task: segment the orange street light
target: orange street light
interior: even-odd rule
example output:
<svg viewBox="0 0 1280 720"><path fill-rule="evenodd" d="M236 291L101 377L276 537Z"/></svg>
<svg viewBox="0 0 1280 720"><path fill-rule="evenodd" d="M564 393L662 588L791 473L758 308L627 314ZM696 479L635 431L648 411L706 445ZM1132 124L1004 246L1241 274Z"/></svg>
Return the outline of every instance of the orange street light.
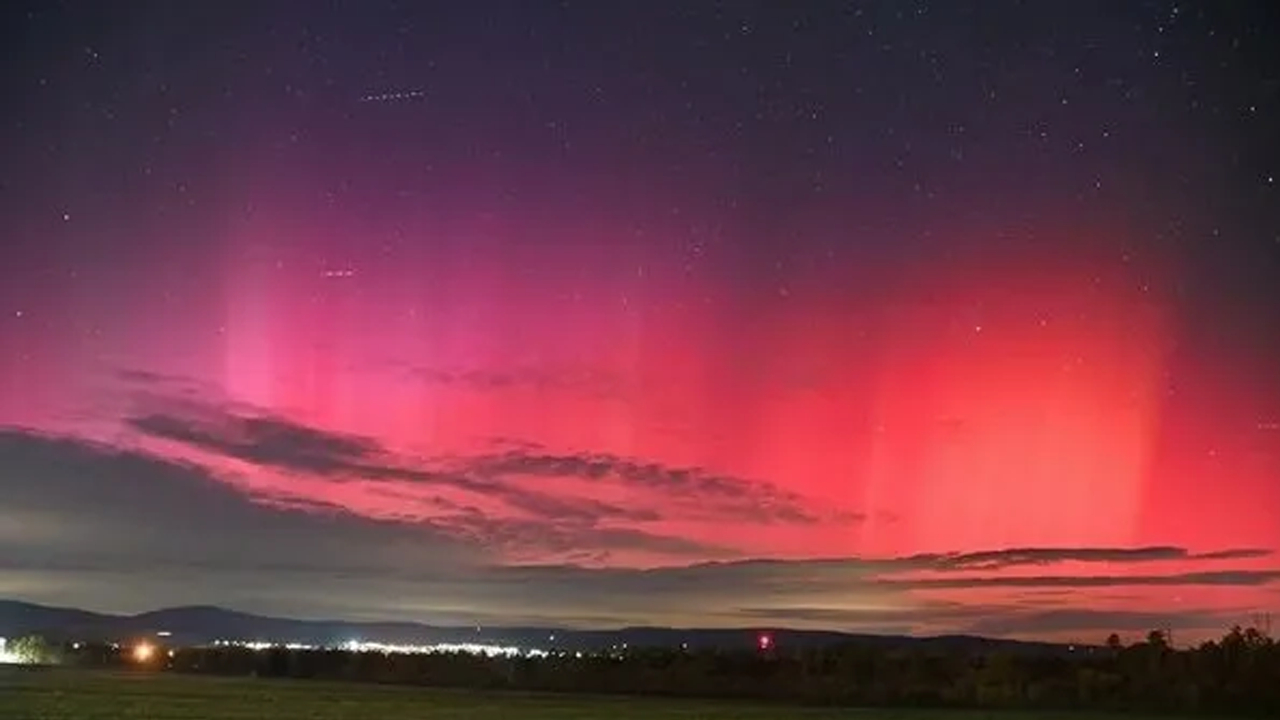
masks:
<svg viewBox="0 0 1280 720"><path fill-rule="evenodd" d="M155 647L151 644L144 641L136 645L133 649L132 655L134 660L139 663L147 663L155 656Z"/></svg>

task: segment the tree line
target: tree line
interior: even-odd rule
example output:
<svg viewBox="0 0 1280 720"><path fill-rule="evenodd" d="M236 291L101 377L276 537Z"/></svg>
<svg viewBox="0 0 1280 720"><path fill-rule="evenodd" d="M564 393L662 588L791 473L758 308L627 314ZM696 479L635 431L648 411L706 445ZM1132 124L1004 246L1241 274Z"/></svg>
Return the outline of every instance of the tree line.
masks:
<svg viewBox="0 0 1280 720"><path fill-rule="evenodd" d="M776 647L764 652L725 652L654 648L590 654L554 652L544 657L494 658L469 654L389 654L335 650L252 649L232 647L160 648L142 661L126 647L85 645L50 647L28 639L23 646L44 653L44 660L91 667L134 667L183 673L357 681L478 689L659 695L858 706L1089 710L1239 714L1280 717L1280 644L1260 630L1235 628L1221 638L1186 650L1172 647L1166 634L1155 630L1143 641L1124 646L1114 634L1104 646L1057 654L962 651L920 647L888 649L854 643L793 651Z"/></svg>

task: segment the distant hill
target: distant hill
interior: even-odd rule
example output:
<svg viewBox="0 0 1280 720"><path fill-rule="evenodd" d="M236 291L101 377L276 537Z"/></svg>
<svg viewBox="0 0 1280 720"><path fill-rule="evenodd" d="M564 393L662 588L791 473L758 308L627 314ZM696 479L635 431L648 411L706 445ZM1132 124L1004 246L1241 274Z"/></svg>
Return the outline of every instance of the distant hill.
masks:
<svg viewBox="0 0 1280 720"><path fill-rule="evenodd" d="M292 642L316 645L335 645L350 640L405 644L461 643L465 642L588 651L620 646L749 649L755 646L760 629L721 629L633 627L610 630L577 630L549 627L440 627L408 622L353 622L337 620L303 620L261 616L210 606L194 606L170 608L133 615L114 615L0 599L0 638L37 634L59 641L125 641L164 632L176 643L196 645L221 640ZM1068 646L964 636L917 637L802 630L769 629L778 649L826 646L852 642L885 649L928 646L955 651L980 652L998 650L1022 654L1065 654Z"/></svg>

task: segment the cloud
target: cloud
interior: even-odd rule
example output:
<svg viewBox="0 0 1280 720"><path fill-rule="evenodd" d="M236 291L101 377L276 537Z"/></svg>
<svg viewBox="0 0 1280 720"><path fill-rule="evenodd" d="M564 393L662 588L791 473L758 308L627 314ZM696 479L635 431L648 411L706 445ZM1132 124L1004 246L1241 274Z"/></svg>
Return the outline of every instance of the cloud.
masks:
<svg viewBox="0 0 1280 720"><path fill-rule="evenodd" d="M351 512L346 506L319 498L265 492L257 486L241 485L199 464L72 438L8 430L0 433L5 529L0 541L39 543L25 554L59 553L82 542L85 556L107 564L152 563L163 560L187 564L226 562L233 566L242 558L253 558L256 565L285 561L272 558L319 558L317 570L342 568L346 557L358 568L364 556L397 559L392 567L415 567L422 560L459 556L494 559L508 547L547 554L572 549L608 552L637 548L674 554L723 555L723 550L655 533L597 526L570 514L561 506L550 508L557 517L507 518L469 506L445 503L433 517L381 520ZM399 553L410 547L415 561L402 563ZM581 514L599 510L593 506L585 510L569 508Z"/></svg>
<svg viewBox="0 0 1280 720"><path fill-rule="evenodd" d="M769 483L711 473L696 467L676 467L603 453L551 454L520 448L496 454L467 457L454 462L459 471L486 477L519 476L572 478L600 482L610 481L661 493L666 497L692 499L704 503L707 510L725 512L756 521L807 524L826 522L855 522L863 518L858 513L818 511L805 497L781 489Z"/></svg>
<svg viewBox="0 0 1280 720"><path fill-rule="evenodd" d="M381 452L380 445L369 439L320 431L277 418L223 415L205 422L163 414L152 414L128 419L130 427L152 436L180 442L205 450L255 464L268 465L291 470L327 474L372 469L362 465L363 461Z"/></svg>
<svg viewBox="0 0 1280 720"><path fill-rule="evenodd" d="M333 608L347 612L397 615L404 598L416 598L420 609L472 608L476 613L533 612L571 618L576 611L607 613L610 605L622 607L632 619L642 616L645 599L637 594L618 595L610 573L595 574L582 568L560 572L530 586L519 569L512 573L502 566L505 545L533 546L581 560L600 561L619 548L648 547L670 554L716 555L716 550L691 540L625 528L593 527L498 516L462 506L429 522L397 522L358 515L324 502L288 506L258 497L198 464L85 440L11 428L0 431L0 529L0 589L33 600L116 610L139 610L166 604L201 602L229 604L252 610L305 615ZM679 608L689 598L668 598L669 606Z"/></svg>
<svg viewBox="0 0 1280 720"><path fill-rule="evenodd" d="M726 562L711 562L696 566L731 578L739 575L765 572L792 581L815 581L821 578L876 575L882 582L927 587L968 587L977 585L1006 583L1012 586L1060 586L1074 579L1087 583L1120 584L1121 578L1109 583L1096 576L1029 577L1025 576L953 576L961 572L1006 570L1066 563L1138 565L1166 561L1209 563L1232 559L1268 557L1272 551L1256 549L1194 553L1184 548L1164 546L1133 548L1015 548L965 553L937 553L885 558L833 558L806 560L801 562L769 559L755 559ZM1217 576L1209 574L1188 574L1188 582ZM921 573L938 573L930 577L920 577ZM906 575L906 579L891 579Z"/></svg>
<svg viewBox="0 0 1280 720"><path fill-rule="evenodd" d="M313 474L337 481L369 479L433 485L501 501L517 511L569 523L654 523L677 511L685 519L746 521L802 525L855 522L862 517L854 513L816 510L810 500L763 482L712 474L698 468L680 468L607 454L552 455L525 444L494 454L438 459L401 457L371 438L322 430L265 412L168 399L147 412L124 419L127 426L147 437L179 443L195 450L285 472ZM633 498L629 506L565 492L552 493L530 485L530 477L574 479L616 484L649 492L649 498Z"/></svg>
<svg viewBox="0 0 1280 720"><path fill-rule="evenodd" d="M974 603L970 604L936 600L920 603L901 604L895 607L830 607L795 605L783 605L771 607L736 607L736 614L763 624L787 624L802 623L820 627L835 627L855 631L869 631L878 633L921 634L951 632L972 622L993 616L1003 617L1020 611L1013 603L997 605Z"/></svg>
<svg viewBox="0 0 1280 720"><path fill-rule="evenodd" d="M987 615L965 626L963 632L967 634L987 636L1023 636L1035 634L1056 635L1067 633L1087 635L1086 641L1100 644L1104 636L1099 631L1124 634L1145 633L1154 629L1201 630L1220 634L1232 621L1227 614L1206 610L1186 610L1174 613L1106 610L1060 609L1040 612L1011 612Z"/></svg>
<svg viewBox="0 0 1280 720"><path fill-rule="evenodd" d="M433 518L403 520L359 515L323 496L272 496L196 462L75 438L9 428L0 433L0 593L35 601L128 612L182 603L212 603L277 614L496 623L524 620L573 625L665 624L740 627L766 625L935 634L955 632L1026 636L1064 631L1103 638L1108 632L1159 626L1218 629L1246 619L1203 605L1180 613L1111 615L1097 605L1111 587L1187 588L1233 587L1265 590L1280 584L1280 571L1237 565L1266 557L1260 549L1226 549L1199 553L1176 547L1126 548L1015 548L972 553L802 560L753 559L673 564L645 569L615 565L614 553L638 547L672 558L714 558L718 549L684 537L592 522L597 509L582 510L583 519L551 522L534 514L504 515L441 496ZM1082 564L1108 570L1106 574L1015 574L1018 568L1064 567L1077 572ZM536 549L529 555L562 558L557 564L511 564L510 548ZM434 486L372 483L387 492L427 491ZM1060 592L1061 606L1045 608L1034 593ZM1175 563L1174 573L1141 572L1162 563ZM368 445L341 446L350 458ZM333 487L356 488L354 480ZM547 512L574 515L561 507ZM1095 615L1075 611L1083 604Z"/></svg>
<svg viewBox="0 0 1280 720"><path fill-rule="evenodd" d="M472 478L464 474L412 466L410 459L400 458L371 438L322 430L257 410L239 412L220 405L165 401L163 409L124 419L127 426L147 437L175 442L200 451L258 466L294 473L314 474L336 481L371 479L437 485L479 495L503 497L516 506L538 515L553 515L569 520L616 515L633 519L648 518L646 514L590 499L564 499ZM403 500L421 500L420 496L400 495ZM394 493L385 487L379 492Z"/></svg>
<svg viewBox="0 0 1280 720"><path fill-rule="evenodd" d="M731 556L737 554L728 549L691 539L632 528L546 522L519 518L497 517L474 511L438 520L437 525L448 530L452 535L470 539L484 546L500 550L504 557L511 558L556 556L570 562L597 564L606 562L618 551L636 551L668 557L700 558L710 556Z"/></svg>
<svg viewBox="0 0 1280 720"><path fill-rule="evenodd" d="M173 402L177 398L181 398L181 402L194 403L207 402L208 398L224 396L222 389L216 385L191 377L139 368L123 367L110 371L112 383L108 385L124 394L117 399L126 404L135 403L139 400L150 402Z"/></svg>
<svg viewBox="0 0 1280 720"><path fill-rule="evenodd" d="M1273 551L1268 549L1258 548L1239 548L1211 552L1190 556L1194 559L1207 560L1234 560L1264 558L1272 555Z"/></svg>
<svg viewBox="0 0 1280 720"><path fill-rule="evenodd" d="M1263 549L1232 549L1200 554L1193 553L1183 548L1168 546L1152 546L1135 548L1015 548L993 551L919 556L932 570L949 571L969 571L994 570L1023 566L1040 566L1069 562L1092 563L1142 563L1166 561L1207 561L1262 558L1270 555L1271 551Z"/></svg>
<svg viewBox="0 0 1280 720"><path fill-rule="evenodd" d="M184 384L190 382L184 377L142 369L132 368L120 368L115 373L116 377L123 382L131 384L150 385Z"/></svg>
<svg viewBox="0 0 1280 720"><path fill-rule="evenodd" d="M44 435L20 430L0 429L0 491L4 498L4 512L19 528L0 537L7 547L0 555L8 562L19 556L39 566L63 556L129 570L142 570L157 562L198 563L304 564L320 571L368 564L367 558L377 558L393 567L410 560L430 566L477 553L427 526L411 526L375 522L334 508L324 512L287 511L259 504L198 465L75 438Z"/></svg>
<svg viewBox="0 0 1280 720"><path fill-rule="evenodd" d="M1047 576L992 576L961 578L938 578L899 580L881 580L882 584L889 584L916 589L962 589L978 587L1030 588L1055 587L1085 588L1131 586L1173 586L1186 585L1253 586L1269 584L1280 579L1280 570L1232 570L1156 575Z"/></svg>

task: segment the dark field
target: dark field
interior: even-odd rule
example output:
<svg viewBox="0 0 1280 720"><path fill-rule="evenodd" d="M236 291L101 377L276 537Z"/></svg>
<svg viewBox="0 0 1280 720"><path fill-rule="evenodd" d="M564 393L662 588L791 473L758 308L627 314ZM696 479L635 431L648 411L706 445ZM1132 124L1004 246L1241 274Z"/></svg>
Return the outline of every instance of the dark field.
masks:
<svg viewBox="0 0 1280 720"><path fill-rule="evenodd" d="M1104 715L893 710L805 709L663 699L487 693L302 681L282 681L44 669L0 668L0 718L7 720L145 720L158 719L210 720L264 718L275 720L411 720L513 720L602 718L606 720L661 720L665 718L708 720L772 720L776 719L827 720L842 718L869 720L953 720L1057 718L1087 720Z"/></svg>

